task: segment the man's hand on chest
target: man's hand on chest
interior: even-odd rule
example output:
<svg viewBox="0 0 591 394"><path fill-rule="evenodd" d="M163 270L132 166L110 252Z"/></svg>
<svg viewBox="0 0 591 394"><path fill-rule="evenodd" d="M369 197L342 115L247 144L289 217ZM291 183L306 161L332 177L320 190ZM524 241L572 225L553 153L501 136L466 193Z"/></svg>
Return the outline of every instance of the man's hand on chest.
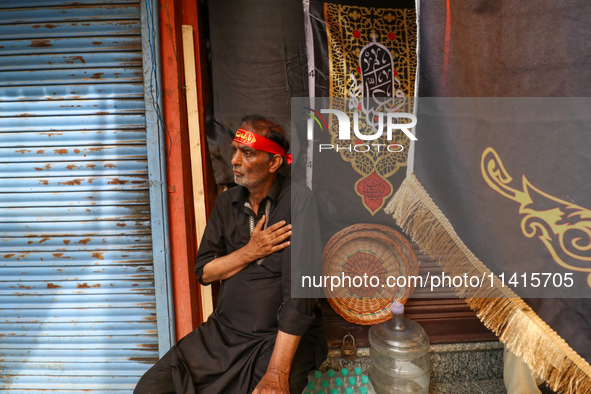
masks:
<svg viewBox="0 0 591 394"><path fill-rule="evenodd" d="M265 214L256 225L248 243L244 248L248 260L252 262L268 256L289 246L290 241L286 241L292 234L291 230L292 226L284 221L276 223L263 230L263 226L266 219Z"/></svg>

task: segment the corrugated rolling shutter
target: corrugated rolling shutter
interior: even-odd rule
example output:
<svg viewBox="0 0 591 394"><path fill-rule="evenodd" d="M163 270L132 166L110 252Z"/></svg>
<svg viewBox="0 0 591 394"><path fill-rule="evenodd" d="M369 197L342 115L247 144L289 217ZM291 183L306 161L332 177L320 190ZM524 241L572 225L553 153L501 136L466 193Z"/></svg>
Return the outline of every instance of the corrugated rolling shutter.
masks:
<svg viewBox="0 0 591 394"><path fill-rule="evenodd" d="M0 392L9 394L43 392L76 393L81 392L130 393L139 378L158 358L158 341L152 243L143 76L140 1L112 0L1 0L0 5Z"/></svg>

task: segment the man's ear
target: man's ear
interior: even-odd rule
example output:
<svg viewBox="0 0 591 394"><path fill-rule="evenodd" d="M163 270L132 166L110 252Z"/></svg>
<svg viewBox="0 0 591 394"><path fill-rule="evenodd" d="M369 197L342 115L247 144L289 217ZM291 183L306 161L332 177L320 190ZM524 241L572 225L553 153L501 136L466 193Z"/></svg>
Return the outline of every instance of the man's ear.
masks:
<svg viewBox="0 0 591 394"><path fill-rule="evenodd" d="M278 154L275 154L270 162L269 173L274 173L279 170L279 169L283 163L284 157Z"/></svg>

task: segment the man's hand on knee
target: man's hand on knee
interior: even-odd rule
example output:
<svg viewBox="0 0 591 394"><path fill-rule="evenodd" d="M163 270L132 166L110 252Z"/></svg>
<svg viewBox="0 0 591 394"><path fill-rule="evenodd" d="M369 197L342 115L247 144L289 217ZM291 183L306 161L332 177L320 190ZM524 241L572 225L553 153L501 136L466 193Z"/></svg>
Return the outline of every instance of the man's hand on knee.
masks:
<svg viewBox="0 0 591 394"><path fill-rule="evenodd" d="M289 385L289 377L286 373L270 369L269 368L255 389L252 394L290 394Z"/></svg>
<svg viewBox="0 0 591 394"><path fill-rule="evenodd" d="M253 392L253 394L290 394L289 378L291 366L294 356L300 341L300 336L288 334L282 331L279 331L271 359L269 365L265 374Z"/></svg>

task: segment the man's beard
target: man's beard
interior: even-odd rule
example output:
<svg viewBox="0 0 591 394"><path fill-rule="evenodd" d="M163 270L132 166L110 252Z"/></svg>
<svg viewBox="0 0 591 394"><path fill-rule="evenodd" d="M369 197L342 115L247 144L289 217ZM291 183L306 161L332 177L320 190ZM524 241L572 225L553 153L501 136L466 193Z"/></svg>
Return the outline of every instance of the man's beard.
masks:
<svg viewBox="0 0 591 394"><path fill-rule="evenodd" d="M237 167L233 166L231 169L236 170L242 174L242 176L238 177L234 173L234 182L238 185L245 187L250 190L259 186L265 182L268 178L269 174L265 174L260 168L252 169L247 172L240 171ZM269 157L261 166L267 165L269 161ZM244 167L240 169L245 170Z"/></svg>
<svg viewBox="0 0 591 394"><path fill-rule="evenodd" d="M263 181L261 180L252 179L245 174L243 172L242 176L238 177L234 173L234 182L238 185L245 187L249 189L256 187Z"/></svg>

